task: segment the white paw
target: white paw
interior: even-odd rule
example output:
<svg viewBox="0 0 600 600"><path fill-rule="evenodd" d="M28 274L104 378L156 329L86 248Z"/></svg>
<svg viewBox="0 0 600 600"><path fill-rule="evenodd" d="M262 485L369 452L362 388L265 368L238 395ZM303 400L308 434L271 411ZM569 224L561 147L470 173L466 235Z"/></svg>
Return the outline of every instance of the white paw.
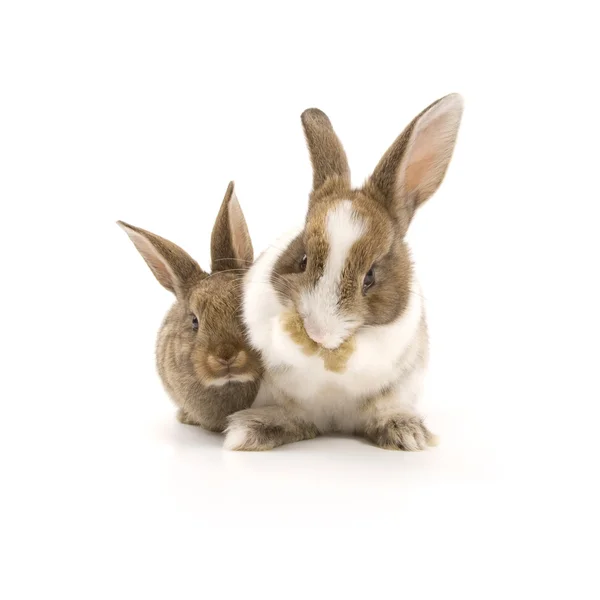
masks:
<svg viewBox="0 0 600 600"><path fill-rule="evenodd" d="M225 432L224 448L228 450L236 451L249 449L250 441L250 437L248 428L239 423L230 423Z"/></svg>

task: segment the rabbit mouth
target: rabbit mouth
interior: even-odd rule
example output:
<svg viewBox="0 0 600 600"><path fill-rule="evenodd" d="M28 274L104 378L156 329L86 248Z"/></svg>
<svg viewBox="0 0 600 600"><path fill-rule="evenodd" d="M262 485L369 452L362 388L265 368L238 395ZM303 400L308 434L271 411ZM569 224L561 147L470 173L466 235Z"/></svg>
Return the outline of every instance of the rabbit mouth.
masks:
<svg viewBox="0 0 600 600"><path fill-rule="evenodd" d="M228 373L224 375L216 378L215 378L208 382L208 385L212 387L220 387L231 384L246 383L252 382L256 379L252 374L248 373L234 374L236 373Z"/></svg>
<svg viewBox="0 0 600 600"><path fill-rule="evenodd" d="M240 384L253 382L260 378L261 372L260 366L257 360L251 352L246 350L241 350L237 354L222 352L220 354L208 353L201 347L192 358L192 367L195 375L204 387L220 387L231 384Z"/></svg>

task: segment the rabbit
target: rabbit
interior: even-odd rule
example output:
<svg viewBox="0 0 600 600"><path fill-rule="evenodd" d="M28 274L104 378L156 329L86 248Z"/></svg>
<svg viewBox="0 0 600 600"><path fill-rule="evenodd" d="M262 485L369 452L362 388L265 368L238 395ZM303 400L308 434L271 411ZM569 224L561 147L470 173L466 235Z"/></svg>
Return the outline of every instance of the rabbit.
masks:
<svg viewBox="0 0 600 600"><path fill-rule="evenodd" d="M228 188L212 231L211 244L211 274L206 273L185 251L169 241L137 227L118 221L144 259L159 282L176 296L176 301L164 320L158 334L156 349L157 368L164 387L178 408L177 419L184 424L197 425L214 432L223 432L227 416L234 412L251 406L259 388L262 371L259 355L246 341L245 330L241 317L242 288L241 279L253 260L253 249L244 217L231 181Z"/></svg>
<svg viewBox="0 0 600 600"><path fill-rule="evenodd" d="M417 451L437 444L437 437L429 431L417 409L428 360L428 335L421 291L404 237L416 210L440 187L453 153L463 110L462 96L452 93L431 104L416 116L383 156L369 179L358 189L352 188L346 154L327 116L317 108L307 109L301 118L313 168L313 186L304 227L285 236L261 255L246 275L244 282L243 317L251 344L261 355L265 373L254 406L229 416L224 445L229 450L265 450L332 431L362 436L383 449Z"/></svg>

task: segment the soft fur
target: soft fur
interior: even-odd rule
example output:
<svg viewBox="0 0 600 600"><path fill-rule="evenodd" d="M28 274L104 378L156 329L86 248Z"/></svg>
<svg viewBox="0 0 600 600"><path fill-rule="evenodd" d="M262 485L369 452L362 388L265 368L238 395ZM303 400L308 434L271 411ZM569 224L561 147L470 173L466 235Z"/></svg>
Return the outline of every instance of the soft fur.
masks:
<svg viewBox="0 0 600 600"><path fill-rule="evenodd" d="M149 232L119 221L119 225L124 229L160 283L175 294L176 302L168 313L158 334L156 355L158 371L166 390L179 408L177 416L182 423L201 426L212 431L224 431L226 419L233 412L250 407L257 394L262 369L257 352L246 342L245 329L240 315L242 299L242 279L253 260L253 250L244 217L234 192L234 185L230 183L214 226L211 241L212 274L207 273L183 250L174 244Z"/></svg>
<svg viewBox="0 0 600 600"><path fill-rule="evenodd" d="M267 371L253 407L230 416L225 446L237 450L264 450L326 432L337 431L365 436L384 449L421 450L436 442L415 408L421 395L428 354L427 328L422 297L404 237L416 209L431 196L441 184L453 152L462 113L462 99L454 93L433 103L417 116L390 147L363 188L352 189L346 155L326 115L316 108L303 112L302 120L313 167L313 187L304 228L287 236L264 253L246 276L243 313L252 346L260 352Z"/></svg>

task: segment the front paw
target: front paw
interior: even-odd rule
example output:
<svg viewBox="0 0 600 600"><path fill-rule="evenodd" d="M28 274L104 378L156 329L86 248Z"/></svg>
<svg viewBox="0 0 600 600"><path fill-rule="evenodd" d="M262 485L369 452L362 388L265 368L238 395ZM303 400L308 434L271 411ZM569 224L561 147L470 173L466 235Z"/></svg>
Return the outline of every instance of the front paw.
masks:
<svg viewBox="0 0 600 600"><path fill-rule="evenodd" d="M264 422L259 418L250 409L235 413L228 418L228 425L225 431L225 438L224 445L225 449L236 451L261 451L270 450L284 443L283 439L284 427Z"/></svg>
<svg viewBox="0 0 600 600"><path fill-rule="evenodd" d="M314 438L319 434L315 425L304 420L297 413L279 406L266 406L258 408L246 409L229 416L224 445L228 450L259 451L269 450L281 445Z"/></svg>
<svg viewBox="0 0 600 600"><path fill-rule="evenodd" d="M179 408L177 412L177 419L180 423L188 425L195 425L195 426L199 425L199 424L192 420L187 413L185 413L183 409Z"/></svg>
<svg viewBox="0 0 600 600"><path fill-rule="evenodd" d="M437 444L437 437L428 430L420 417L409 415L398 415L378 422L371 427L367 429L367 436L378 446L385 449L395 450L416 451L424 450Z"/></svg>

